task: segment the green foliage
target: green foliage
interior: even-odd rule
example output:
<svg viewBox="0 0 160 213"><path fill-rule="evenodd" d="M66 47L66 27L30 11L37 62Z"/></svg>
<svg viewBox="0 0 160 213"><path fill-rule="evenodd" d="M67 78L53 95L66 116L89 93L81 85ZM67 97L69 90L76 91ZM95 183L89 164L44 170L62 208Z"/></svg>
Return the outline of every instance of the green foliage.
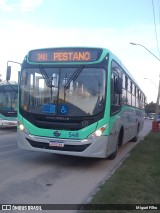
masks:
<svg viewBox="0 0 160 213"><path fill-rule="evenodd" d="M160 133L150 133L147 137L136 146L131 152L128 158L124 161L122 165L107 182L102 185L99 190L93 198L90 204L150 204L160 204L160 165L159 167L160 160ZM126 211L108 210L103 212L111 213L122 212L128 213L133 211ZM89 211L81 211L87 213L91 212L96 213L101 213L104 211L96 210ZM136 212L142 212L137 210ZM153 210L152 212L157 212Z"/></svg>
<svg viewBox="0 0 160 213"><path fill-rule="evenodd" d="M156 105L156 103L150 102L152 103L146 104L145 109L145 113L155 113Z"/></svg>

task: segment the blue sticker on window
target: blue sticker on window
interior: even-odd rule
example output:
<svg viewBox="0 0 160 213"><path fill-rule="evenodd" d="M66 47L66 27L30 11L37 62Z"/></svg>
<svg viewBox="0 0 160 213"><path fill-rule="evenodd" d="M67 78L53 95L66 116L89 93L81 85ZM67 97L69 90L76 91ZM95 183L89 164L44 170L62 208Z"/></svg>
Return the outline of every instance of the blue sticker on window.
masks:
<svg viewBox="0 0 160 213"><path fill-rule="evenodd" d="M67 105L60 105L59 111L60 109L60 114L68 114L69 110Z"/></svg>
<svg viewBox="0 0 160 213"><path fill-rule="evenodd" d="M45 113L51 113L55 114L56 112L56 105L50 104L43 104L42 108L42 112Z"/></svg>

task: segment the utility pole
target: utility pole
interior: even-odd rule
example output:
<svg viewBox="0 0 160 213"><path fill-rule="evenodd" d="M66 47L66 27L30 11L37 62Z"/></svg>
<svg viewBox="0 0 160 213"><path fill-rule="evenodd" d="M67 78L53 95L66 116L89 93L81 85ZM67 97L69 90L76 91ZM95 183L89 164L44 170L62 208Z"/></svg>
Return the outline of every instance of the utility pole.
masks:
<svg viewBox="0 0 160 213"><path fill-rule="evenodd" d="M156 105L155 114L154 121L156 121L156 119L159 114L159 106L160 92L160 74L159 76L159 83L158 92Z"/></svg>
<svg viewBox="0 0 160 213"><path fill-rule="evenodd" d="M152 131L157 132L159 131L159 123L160 122L156 121L156 119L159 114L159 106L160 92L160 75L159 77L159 81L158 92L156 106L154 120L152 123ZM138 45L142 47L146 50L153 56L158 60L160 61L160 58L159 58L147 48L143 45L141 44L130 42L131 45Z"/></svg>

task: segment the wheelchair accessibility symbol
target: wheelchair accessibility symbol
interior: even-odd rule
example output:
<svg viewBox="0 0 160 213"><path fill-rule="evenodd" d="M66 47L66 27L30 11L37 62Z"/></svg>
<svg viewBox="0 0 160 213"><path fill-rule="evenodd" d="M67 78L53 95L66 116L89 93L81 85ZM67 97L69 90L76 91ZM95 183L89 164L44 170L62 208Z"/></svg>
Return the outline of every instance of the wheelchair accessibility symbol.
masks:
<svg viewBox="0 0 160 213"><path fill-rule="evenodd" d="M60 105L60 113L63 114L68 114L68 110L69 112L68 107L67 105L66 105Z"/></svg>

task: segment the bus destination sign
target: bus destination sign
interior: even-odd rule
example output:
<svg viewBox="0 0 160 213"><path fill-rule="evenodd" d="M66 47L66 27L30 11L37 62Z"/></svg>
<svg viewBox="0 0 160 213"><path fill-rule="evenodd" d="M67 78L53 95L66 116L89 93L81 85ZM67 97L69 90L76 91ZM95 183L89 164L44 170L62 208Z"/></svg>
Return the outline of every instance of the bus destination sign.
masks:
<svg viewBox="0 0 160 213"><path fill-rule="evenodd" d="M51 63L58 62L92 62L97 60L100 58L102 51L101 49L83 48L56 48L54 49L43 49L31 50L29 53L28 58L29 62L33 62L42 63L47 62Z"/></svg>

